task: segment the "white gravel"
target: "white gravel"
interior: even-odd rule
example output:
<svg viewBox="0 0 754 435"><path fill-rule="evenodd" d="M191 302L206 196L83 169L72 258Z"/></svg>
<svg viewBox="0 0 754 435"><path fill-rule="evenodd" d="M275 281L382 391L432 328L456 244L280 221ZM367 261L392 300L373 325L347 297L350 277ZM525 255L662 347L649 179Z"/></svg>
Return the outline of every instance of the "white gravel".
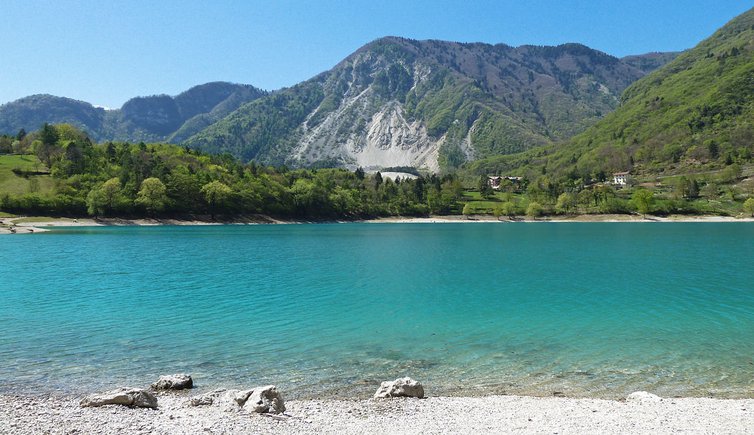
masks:
<svg viewBox="0 0 754 435"><path fill-rule="evenodd" d="M0 434L147 434L330 433L334 434L391 433L399 434L423 433L541 433L554 434L675 433L754 434L754 399L732 400L689 398L664 400L654 403L616 401L596 399L544 398L511 396L465 397L433 397L426 399L314 400L293 400L286 402L287 412L280 416L251 414L240 411L228 411L216 406L191 407L187 405L187 395L160 395L158 410L136 409L113 405L99 408L80 408L77 398L43 398L0 396Z"/></svg>

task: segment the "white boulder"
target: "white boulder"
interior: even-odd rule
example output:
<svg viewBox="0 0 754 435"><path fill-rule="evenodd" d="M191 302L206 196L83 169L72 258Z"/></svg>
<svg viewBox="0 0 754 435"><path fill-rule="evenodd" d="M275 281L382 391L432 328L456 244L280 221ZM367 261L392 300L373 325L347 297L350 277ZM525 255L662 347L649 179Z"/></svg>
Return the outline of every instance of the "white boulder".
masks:
<svg viewBox="0 0 754 435"><path fill-rule="evenodd" d="M145 390L134 388L120 388L114 390L86 397L80 401L80 406L85 407L96 407L113 404L118 405L157 409L157 398L152 394Z"/></svg>
<svg viewBox="0 0 754 435"><path fill-rule="evenodd" d="M404 377L391 381L382 382L375 394L374 398L413 397L420 398L424 398L424 390L422 384L408 377Z"/></svg>
<svg viewBox="0 0 754 435"><path fill-rule="evenodd" d="M282 413L286 410L283 397L274 385L269 385L246 390L219 390L209 394L191 399L190 405L199 406L209 404L219 405L227 411L236 411L240 409L250 412L261 413Z"/></svg>
<svg viewBox="0 0 754 435"><path fill-rule="evenodd" d="M274 385L267 385L269 386L258 387L254 388L243 405L244 409L258 413L282 413L286 410L282 396Z"/></svg>
<svg viewBox="0 0 754 435"><path fill-rule="evenodd" d="M180 390L193 388L193 381L191 376L186 374L175 374L171 375L164 375L159 378L157 382L153 383L151 387L156 390Z"/></svg>

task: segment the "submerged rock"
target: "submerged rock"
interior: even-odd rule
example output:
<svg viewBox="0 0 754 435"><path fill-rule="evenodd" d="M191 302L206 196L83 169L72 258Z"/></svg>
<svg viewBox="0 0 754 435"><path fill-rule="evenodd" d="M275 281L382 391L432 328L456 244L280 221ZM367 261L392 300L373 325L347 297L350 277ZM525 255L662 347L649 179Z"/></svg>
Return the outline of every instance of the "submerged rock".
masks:
<svg viewBox="0 0 754 435"><path fill-rule="evenodd" d="M644 391L637 391L639 392L634 392L630 394L626 397L627 402L640 403L654 403L662 401L662 398L658 396L648 392Z"/></svg>
<svg viewBox="0 0 754 435"><path fill-rule="evenodd" d="M424 397L424 390L422 384L408 377L404 377L391 381L382 382L375 394L373 398L411 397L422 398Z"/></svg>
<svg viewBox="0 0 754 435"><path fill-rule="evenodd" d="M151 385L152 388L158 390L180 390L193 388L193 381L191 376L186 374L175 374L171 375L164 375L159 377L158 381Z"/></svg>
<svg viewBox="0 0 754 435"><path fill-rule="evenodd" d="M94 395L89 396L81 400L80 407L98 407L110 404L128 406L139 407L156 409L158 405L156 397L148 391L135 388L121 388Z"/></svg>

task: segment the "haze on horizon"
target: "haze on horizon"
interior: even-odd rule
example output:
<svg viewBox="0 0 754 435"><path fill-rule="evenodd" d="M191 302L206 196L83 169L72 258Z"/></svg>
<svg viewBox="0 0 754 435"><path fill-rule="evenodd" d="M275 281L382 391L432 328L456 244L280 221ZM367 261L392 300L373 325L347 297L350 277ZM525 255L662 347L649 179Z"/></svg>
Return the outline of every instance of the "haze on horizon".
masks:
<svg viewBox="0 0 754 435"><path fill-rule="evenodd" d="M246 1L204 2L196 0L149 2L144 0L116 3L92 1L48 2L40 0L4 0L0 5L5 29L0 45L3 61L0 71L0 105L28 95L44 93L73 98L116 109L131 97L165 93L174 95L200 83L226 81L249 84L268 90L291 86L328 69L369 41L388 35L412 38L515 45L556 45L569 42L580 43L618 57L660 51L679 51L692 47L752 5L742 0L690 0L682 2L630 1L606 0L599 2L580 0L524 2L512 0L462 2L421 0L405 4L397 0L377 2L332 0L327 2L279 1Z"/></svg>

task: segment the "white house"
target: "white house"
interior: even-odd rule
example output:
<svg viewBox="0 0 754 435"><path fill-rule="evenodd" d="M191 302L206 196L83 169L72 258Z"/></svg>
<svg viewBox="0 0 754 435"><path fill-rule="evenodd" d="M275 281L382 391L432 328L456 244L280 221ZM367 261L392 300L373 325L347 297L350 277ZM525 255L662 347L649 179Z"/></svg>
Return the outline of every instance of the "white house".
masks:
<svg viewBox="0 0 754 435"><path fill-rule="evenodd" d="M496 190L500 188L500 184L502 177L498 176L488 176L488 182L491 188Z"/></svg>
<svg viewBox="0 0 754 435"><path fill-rule="evenodd" d="M631 172L618 172L613 174L613 184L615 185L622 186L626 186L628 181L628 177L630 173Z"/></svg>
<svg viewBox="0 0 754 435"><path fill-rule="evenodd" d="M501 187L501 183L503 180L507 180L514 184L518 184L522 181L523 177L517 176L488 176L488 182L491 188L498 191Z"/></svg>

